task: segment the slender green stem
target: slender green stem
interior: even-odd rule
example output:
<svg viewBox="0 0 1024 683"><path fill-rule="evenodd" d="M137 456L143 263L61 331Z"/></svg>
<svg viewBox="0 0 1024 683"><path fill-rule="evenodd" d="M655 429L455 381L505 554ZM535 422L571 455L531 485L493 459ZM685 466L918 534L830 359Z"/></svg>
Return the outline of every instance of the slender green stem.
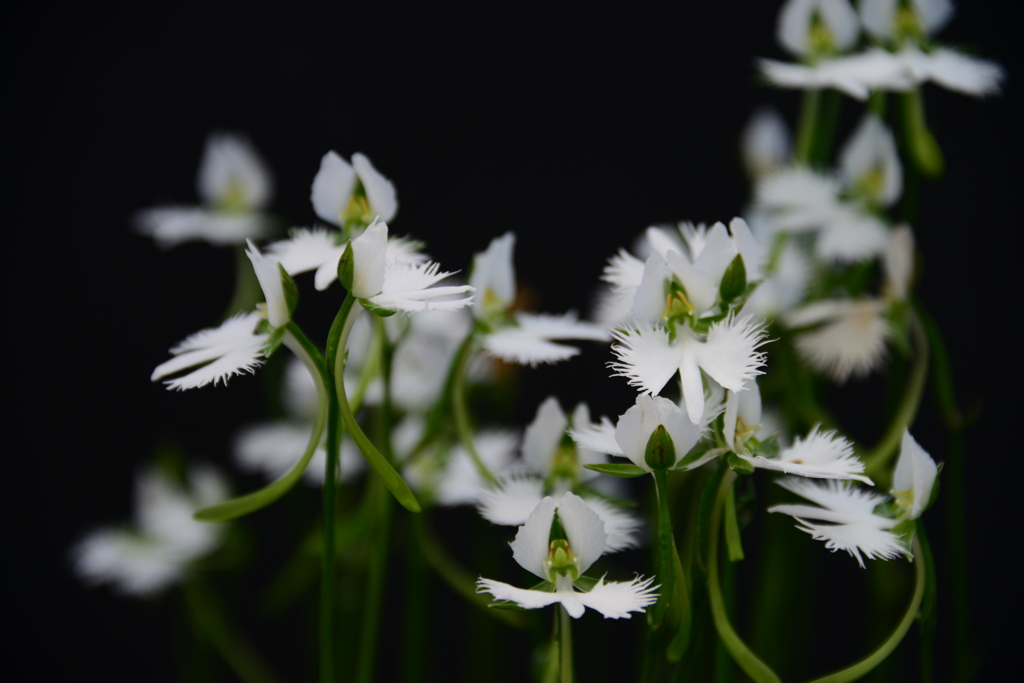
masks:
<svg viewBox="0 0 1024 683"><path fill-rule="evenodd" d="M411 512L421 512L420 506L408 485L370 441L356 421L346 394L344 382L344 357L347 340L356 318L363 309L354 307L355 300L350 293L346 298L332 328L332 334L341 321L337 337L338 341L334 346L335 356L340 362L335 362L333 370L335 389L337 393L339 408L347 430L368 463L381 478L400 504ZM329 341L328 348L329 354L332 346Z"/></svg>
<svg viewBox="0 0 1024 683"><path fill-rule="evenodd" d="M473 441L471 425L466 397L466 377L475 341L472 331L466 338L459 349L453 366L452 404L458 435L464 447L470 456L482 478L489 484L494 485L498 483L497 479L482 460Z"/></svg>
<svg viewBox="0 0 1024 683"><path fill-rule="evenodd" d="M574 679L571 628L571 618L567 611L563 606L559 605L558 609L560 622L559 626L560 646L559 650L560 654L560 683L573 683Z"/></svg>
<svg viewBox="0 0 1024 683"><path fill-rule="evenodd" d="M405 579L405 596L404 607L405 615L403 629L401 667L402 679L404 683L420 683L426 680L426 653L429 624L429 611L430 587L423 553L416 543L406 550ZM422 514L416 519L422 519Z"/></svg>
<svg viewBox="0 0 1024 683"><path fill-rule="evenodd" d="M336 608L335 601L336 562L335 547L335 526L337 515L337 491L340 472L340 452L341 432L338 399L333 383L328 382L330 409L329 407L326 452L325 477L322 492L322 535L320 613L320 678L323 683L331 683L335 680L334 667L334 657L335 643L334 624ZM337 364L335 356L331 354L327 356L328 369Z"/></svg>
<svg viewBox="0 0 1024 683"><path fill-rule="evenodd" d="M673 599L673 593L675 586L675 560L673 556L676 555L667 480L667 472L663 470L654 470L652 474L655 481L655 487L658 504L658 521L657 540L658 562L658 579L661 584L660 596L651 613L652 627L656 629L660 626L667 608Z"/></svg>
<svg viewBox="0 0 1024 683"><path fill-rule="evenodd" d="M735 486L730 486L727 490L724 514L725 516L725 534L727 545L727 549L730 561L734 562L743 560L744 558L737 516L735 496Z"/></svg>
<svg viewBox="0 0 1024 683"><path fill-rule="evenodd" d="M230 624L226 615L212 589L206 582L197 577L191 577L182 583L183 592L192 618L238 677L245 683L275 683L277 678L255 648Z"/></svg>
<svg viewBox="0 0 1024 683"><path fill-rule="evenodd" d="M915 537L913 544L913 552L917 559L913 562L915 569L915 585L914 592L907 610L899 624L886 641L881 644L875 651L863 659L847 668L824 677L815 679L810 683L847 683L857 680L867 674L886 658L896 647L900 643L918 614L922 599L925 591L927 570L920 541Z"/></svg>
<svg viewBox="0 0 1024 683"><path fill-rule="evenodd" d="M317 389L319 409L304 453L288 472L262 489L198 511L194 516L197 521L218 522L229 521L260 509L277 500L293 487L301 478L320 443L329 414L329 384L323 359L320 354L297 325L290 323L283 343L299 357L312 376Z"/></svg>
<svg viewBox="0 0 1024 683"><path fill-rule="evenodd" d="M912 424L917 414L928 374L929 358L929 344L922 325L914 312L909 312L909 319L915 350L913 364L901 402L883 437L875 447L863 456L867 476L874 478L884 476L890 461L897 451L905 430Z"/></svg>
<svg viewBox="0 0 1024 683"><path fill-rule="evenodd" d="M811 158L818 120L821 94L820 90L808 90L803 93L801 109L795 145L795 159L798 163L806 165L811 163Z"/></svg>
<svg viewBox="0 0 1024 683"><path fill-rule="evenodd" d="M361 628L361 638L355 680L361 683L369 683L374 680L374 670L380 631L383 595L387 578L389 541L394 509L390 497L380 487L378 481L373 481L367 494L374 497L376 513L372 526L368 584L366 588L365 605Z"/></svg>
<svg viewBox="0 0 1024 683"><path fill-rule="evenodd" d="M718 565L720 528L729 490L735 482L736 474L730 471L722 479L711 515L708 557L708 592L714 623L719 636L729 653L742 670L757 683L781 683L779 677L749 649L730 624L721 588Z"/></svg>

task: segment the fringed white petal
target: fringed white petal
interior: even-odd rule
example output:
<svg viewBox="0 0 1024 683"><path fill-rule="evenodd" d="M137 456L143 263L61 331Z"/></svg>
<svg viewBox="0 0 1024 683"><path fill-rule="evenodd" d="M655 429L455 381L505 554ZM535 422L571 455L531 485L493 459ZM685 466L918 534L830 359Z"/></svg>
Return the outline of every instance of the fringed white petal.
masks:
<svg viewBox="0 0 1024 683"><path fill-rule="evenodd" d="M584 605L599 612L606 618L618 619L623 618L630 618L632 612L644 612L645 608L655 603L658 597L656 590L661 586L651 586L653 578L636 577L630 582L615 582L605 583L603 576L589 592L576 594L576 598Z"/></svg>
<svg viewBox="0 0 1024 683"><path fill-rule="evenodd" d="M560 362L579 354L579 349L575 347L556 343L541 338L534 332L516 327L507 327L486 335L483 340L483 349L491 356L510 363L535 367L539 364Z"/></svg>
<svg viewBox="0 0 1024 683"><path fill-rule="evenodd" d="M510 477L501 479L497 488L484 490L478 494L477 506L479 513L488 521L494 524L509 526L516 526L524 524L533 510L543 498L543 480L528 475L527 477Z"/></svg>
<svg viewBox="0 0 1024 683"><path fill-rule="evenodd" d="M885 501L887 497L871 490L855 485L850 480L816 480L799 477L788 477L778 480L779 485L820 506L817 513L806 512L800 516L816 519L835 521L841 518L824 516L829 512L839 515L846 515L840 519L876 524L882 528L890 528L895 524L895 520L877 516L872 513L878 504ZM768 510L774 511L785 506L776 506Z"/></svg>
<svg viewBox="0 0 1024 683"><path fill-rule="evenodd" d="M661 328L655 328L643 321L633 321L624 327L613 332L614 343L612 349L619 360L609 364L614 376L623 376L629 380L629 384L647 393L658 394L679 368L683 350L679 345L675 346L670 345L668 332Z"/></svg>
<svg viewBox="0 0 1024 683"><path fill-rule="evenodd" d="M870 559L891 559L897 557L906 551L899 539L889 531L869 524L816 524L797 518L798 524L797 528L808 533L816 540L825 541L826 548L832 551L844 550L857 560L861 567L865 567L862 552Z"/></svg>
<svg viewBox="0 0 1024 683"><path fill-rule="evenodd" d="M441 272L437 263L425 263L387 262L385 270L385 276L381 293L370 298L371 302L383 308L411 313L436 310L456 310L472 304L473 296L453 299L447 297L473 291L470 285L431 287L437 282L453 274L448 272Z"/></svg>
<svg viewBox="0 0 1024 683"><path fill-rule="evenodd" d="M265 215L257 213L231 213L214 211L199 207L179 207L169 206L146 209L133 214L133 222L136 232L153 238L161 249L168 249L189 241L204 241L217 246L243 244L248 239L258 239L269 235L272 225Z"/></svg>
<svg viewBox="0 0 1024 683"><path fill-rule="evenodd" d="M245 372L252 373L263 361L262 349L269 338L269 334L255 334L254 330L262 318L255 313L231 317L218 328L209 328L193 334L169 351L175 357L158 366L152 374L151 380L156 381L194 367L191 372L167 381L168 389L182 390L204 386L208 384L226 383L229 377Z"/></svg>
<svg viewBox="0 0 1024 683"><path fill-rule="evenodd" d="M607 417L602 417L600 423L593 423L579 424L574 421L573 428L568 432L578 446L595 452L626 457L615 437L615 427Z"/></svg>
<svg viewBox="0 0 1024 683"><path fill-rule="evenodd" d="M505 583L489 579L479 578L477 582L477 593L490 593L495 600L512 602L525 609L535 609L547 606L561 601L561 597L558 593L518 588Z"/></svg>
<svg viewBox="0 0 1024 683"><path fill-rule="evenodd" d="M585 572L605 551L608 538L603 521L596 511L590 507L586 501L571 492L566 492L557 504L557 513L571 550L580 563L580 573Z"/></svg>
<svg viewBox="0 0 1024 683"><path fill-rule="evenodd" d="M91 585L110 584L114 591L121 594L135 596L146 596L156 594L179 580L183 573L183 566L176 555L168 552L162 547L125 530L101 529L89 534L75 545L71 553L75 571L83 581Z"/></svg>
<svg viewBox="0 0 1024 683"><path fill-rule="evenodd" d="M605 532L608 535L603 553L612 553L639 546L637 535L642 522L633 514L631 510L608 502L602 498L594 496L587 496L585 500L587 504L599 517L603 523Z"/></svg>
<svg viewBox="0 0 1024 683"><path fill-rule="evenodd" d="M541 500L530 514L525 524L520 526L515 538L510 544L513 551L513 557L520 566L544 580L550 580L545 571L544 564L549 554L551 526L554 518L556 504L554 499L549 496Z"/></svg>
<svg viewBox="0 0 1024 683"><path fill-rule="evenodd" d="M645 265L644 261L634 256L624 249L620 249L617 254L609 258L608 262L603 271L601 279L610 284L614 290L630 294L634 293L642 278Z"/></svg>
<svg viewBox="0 0 1024 683"><path fill-rule="evenodd" d="M1005 76L1005 72L1002 66L994 62L978 58L945 48L939 48L928 55L926 67L929 80L947 89L974 97L983 97L1001 93L1001 83Z"/></svg>
<svg viewBox="0 0 1024 683"><path fill-rule="evenodd" d="M275 242L266 247L266 253L280 263L291 276L317 269L332 260L335 264L335 274L337 269L336 263L344 251L346 243L338 244L336 240L340 233L320 228L296 228L291 231L288 239Z"/></svg>
<svg viewBox="0 0 1024 683"><path fill-rule="evenodd" d="M762 373L759 369L765 363L765 354L755 351L765 342L766 332L762 324L747 316L738 319L734 316L711 326L705 342L694 347L700 367L711 377L722 386L733 391L741 391L744 382Z"/></svg>
<svg viewBox="0 0 1024 683"><path fill-rule="evenodd" d="M762 456L750 457L742 456L758 468L770 469L804 477L834 479L853 479L872 485L872 481L864 475L864 464L855 454L852 444L833 430L822 431L816 426L805 439L797 438L792 446L784 449L774 458L769 459Z"/></svg>
<svg viewBox="0 0 1024 683"><path fill-rule="evenodd" d="M579 321L575 312L571 311L563 314L546 314L516 313L515 318L520 328L527 330L541 338L552 340L574 340L609 341L610 335L603 327L584 321Z"/></svg>
<svg viewBox="0 0 1024 683"><path fill-rule="evenodd" d="M816 302L796 311L785 319L788 326L797 327L816 322L815 318L823 320L823 324L816 329L799 334L796 338L796 346L802 357L814 368L830 376L838 383L845 382L851 375L860 376L867 374L881 363L885 356L885 343L890 334L889 326L884 316L886 303L875 299L855 299L851 300L832 300Z"/></svg>

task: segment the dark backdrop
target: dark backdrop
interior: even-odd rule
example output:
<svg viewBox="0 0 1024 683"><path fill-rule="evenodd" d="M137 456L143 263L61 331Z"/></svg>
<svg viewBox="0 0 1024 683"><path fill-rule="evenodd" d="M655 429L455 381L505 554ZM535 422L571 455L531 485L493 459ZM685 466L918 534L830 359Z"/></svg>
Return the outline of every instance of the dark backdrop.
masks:
<svg viewBox="0 0 1024 683"><path fill-rule="evenodd" d="M230 387L172 395L147 380L172 343L216 320L227 301L232 267L230 252L192 244L164 254L128 229L131 212L160 202L194 202L194 176L204 137L212 129L245 130L276 172L278 190L273 210L298 226L312 223L308 189L324 151L365 152L396 185L401 207L393 229L422 238L446 269L466 269L472 253L506 230L516 230L519 278L536 292L539 309L586 309L605 259L650 223L680 219L727 220L740 211L749 193L738 161L737 136L756 104L772 103L794 122L799 96L757 86L752 58L782 56L773 39L775 3L683 3L670 11L620 7L425 9L256 10L245 6L98 9L47 5L13 14L3 30L5 110L15 116L7 131L6 213L14 277L7 277L15 312L8 320L7 360L12 367L9 509L16 542L8 547L21 628L30 642L47 646L41 670L105 672L110 679L171 676L169 606L114 599L106 590L83 591L69 574L66 548L89 528L128 517L132 476L163 437L176 432L195 456L224 464L233 426L266 415L254 379L235 379ZM981 102L928 87L929 117L946 155L948 173L941 182L924 186L918 236L925 260L920 293L948 335L960 402L980 417L967 438L968 538L977 644L991 653L999 651L998 632L986 619L1008 598L999 565L1006 562L1014 470L1012 399L1017 380L1015 274L1020 242L1015 197L1020 184L1017 27L1005 2L965 3L944 35L950 43L972 44L1010 69L1005 95ZM527 373L518 417L523 424L553 382L565 406L587 398L599 413L619 414L632 394L605 376L605 352L587 354L574 364ZM858 429L858 416L877 411L873 392L856 382L838 410ZM946 447L928 399L917 438L940 460ZM259 642L276 662L289 660L284 644L265 634ZM846 106L842 131L852 128L856 107Z"/></svg>

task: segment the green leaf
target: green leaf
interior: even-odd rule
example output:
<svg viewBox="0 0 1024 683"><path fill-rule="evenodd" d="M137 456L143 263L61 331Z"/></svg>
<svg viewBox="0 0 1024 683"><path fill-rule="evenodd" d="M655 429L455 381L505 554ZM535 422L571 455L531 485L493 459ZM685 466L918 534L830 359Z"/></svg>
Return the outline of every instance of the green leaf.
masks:
<svg viewBox="0 0 1024 683"><path fill-rule="evenodd" d="M747 286L747 276L745 266L741 255L737 254L727 268L723 276L720 286L720 296L722 301L727 303L734 300L743 294Z"/></svg>
<svg viewBox="0 0 1024 683"><path fill-rule="evenodd" d="M397 311L392 309L384 308L377 305L366 299L358 299L361 306L367 311L381 318L388 317L394 315Z"/></svg>
<svg viewBox="0 0 1024 683"><path fill-rule="evenodd" d="M351 291L354 278L354 259L351 241L349 241L339 261L337 274L340 281L347 291Z"/></svg>
<svg viewBox="0 0 1024 683"><path fill-rule="evenodd" d="M608 463L602 463L598 464L589 464L585 465L586 468L600 473L622 478L633 478L641 476L648 473L644 469L632 464Z"/></svg>
<svg viewBox="0 0 1024 683"><path fill-rule="evenodd" d="M281 327L279 328L274 328L269 337L261 352L266 358L270 358L278 349L282 345L286 332L286 327Z"/></svg>
<svg viewBox="0 0 1024 683"><path fill-rule="evenodd" d="M290 317L293 315L297 307L299 299L299 290L294 280L279 262L278 265L280 275L282 282L285 299L289 310Z"/></svg>

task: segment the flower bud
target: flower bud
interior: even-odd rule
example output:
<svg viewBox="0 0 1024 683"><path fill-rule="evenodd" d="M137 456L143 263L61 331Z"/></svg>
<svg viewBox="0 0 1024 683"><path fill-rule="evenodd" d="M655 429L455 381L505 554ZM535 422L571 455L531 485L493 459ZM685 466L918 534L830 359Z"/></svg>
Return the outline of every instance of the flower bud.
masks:
<svg viewBox="0 0 1024 683"><path fill-rule="evenodd" d="M645 452L645 463L653 470L662 470L671 468L676 462L676 449L671 437L663 425L659 424L657 428L653 431L648 441Z"/></svg>

